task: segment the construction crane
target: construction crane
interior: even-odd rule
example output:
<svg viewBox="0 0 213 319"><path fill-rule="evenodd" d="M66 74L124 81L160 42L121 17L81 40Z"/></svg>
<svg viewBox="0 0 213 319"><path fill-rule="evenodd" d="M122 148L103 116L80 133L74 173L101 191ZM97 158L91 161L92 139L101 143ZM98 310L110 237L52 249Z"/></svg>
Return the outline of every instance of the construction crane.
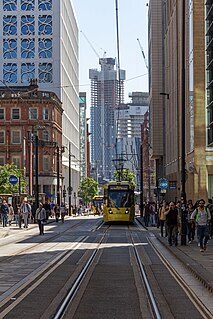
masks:
<svg viewBox="0 0 213 319"><path fill-rule="evenodd" d="M143 58L147 69L148 69L148 65L147 60L145 56L143 48L140 42L139 38L137 38L137 40L139 44Z"/></svg>
<svg viewBox="0 0 213 319"><path fill-rule="evenodd" d="M80 31L84 37L87 41L93 51L98 58L100 59L100 57L98 53L95 49L91 42L90 42L88 38L82 30ZM106 51L104 51L103 56L104 59L106 55Z"/></svg>
<svg viewBox="0 0 213 319"><path fill-rule="evenodd" d="M90 41L89 40L83 31L82 30L80 31L84 37L87 41L93 51L98 58L100 58L99 54L97 52Z"/></svg>

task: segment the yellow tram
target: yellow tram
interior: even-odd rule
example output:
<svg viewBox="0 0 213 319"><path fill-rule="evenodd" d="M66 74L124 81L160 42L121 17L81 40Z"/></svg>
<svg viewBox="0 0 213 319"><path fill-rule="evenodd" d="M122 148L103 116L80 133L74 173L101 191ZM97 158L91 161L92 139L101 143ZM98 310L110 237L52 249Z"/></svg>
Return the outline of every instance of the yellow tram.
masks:
<svg viewBox="0 0 213 319"><path fill-rule="evenodd" d="M92 211L94 215L100 215L102 214L103 204L103 196L101 195L97 196L95 196L92 201Z"/></svg>
<svg viewBox="0 0 213 319"><path fill-rule="evenodd" d="M110 182L104 186L104 195L103 216L105 222L115 222L113 221L121 222L119 221L126 222L134 222L135 210L134 187L130 183L126 181L116 182Z"/></svg>

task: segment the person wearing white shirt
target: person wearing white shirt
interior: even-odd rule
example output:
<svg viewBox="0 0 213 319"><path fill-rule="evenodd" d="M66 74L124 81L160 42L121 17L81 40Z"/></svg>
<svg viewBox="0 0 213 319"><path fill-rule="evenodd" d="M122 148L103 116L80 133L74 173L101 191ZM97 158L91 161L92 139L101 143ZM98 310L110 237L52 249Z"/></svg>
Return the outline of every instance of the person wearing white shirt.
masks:
<svg viewBox="0 0 213 319"><path fill-rule="evenodd" d="M202 199L200 199L198 208L196 208L193 212L191 216L191 220L192 220L196 223L197 227L197 232L200 244L200 251L203 252L206 250L207 243L209 238L209 225L211 218L210 212L208 208L206 207L205 206L205 201Z"/></svg>

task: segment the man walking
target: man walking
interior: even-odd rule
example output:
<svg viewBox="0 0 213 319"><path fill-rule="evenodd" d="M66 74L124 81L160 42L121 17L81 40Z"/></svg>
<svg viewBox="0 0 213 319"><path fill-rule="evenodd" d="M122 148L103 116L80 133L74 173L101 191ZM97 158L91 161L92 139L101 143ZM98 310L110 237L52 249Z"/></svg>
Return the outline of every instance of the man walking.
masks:
<svg viewBox="0 0 213 319"><path fill-rule="evenodd" d="M7 200L3 200L3 202L1 206L1 211L2 221L3 227L6 227L7 226L8 216L9 210L8 205L6 201Z"/></svg>
<svg viewBox="0 0 213 319"><path fill-rule="evenodd" d="M23 202L20 207L20 211L23 217L24 221L24 228L26 228L27 230L28 226L28 220L29 216L31 213L31 207L29 203L27 203L27 199L24 199Z"/></svg>
<svg viewBox="0 0 213 319"><path fill-rule="evenodd" d="M178 244L178 210L175 206L175 204L172 200L169 205L169 210L164 213L166 215L166 219L168 230L168 241L170 246L172 246L173 241L176 247Z"/></svg>
<svg viewBox="0 0 213 319"><path fill-rule="evenodd" d="M206 207L205 206L205 201L202 199L200 199L198 203L198 208L195 209L191 216L191 220L195 221L195 222L197 226L197 232L199 240L200 246L200 251L203 252L206 250L206 246L209 238L209 225L211 218L210 212L208 208Z"/></svg>
<svg viewBox="0 0 213 319"><path fill-rule="evenodd" d="M42 203L39 203L39 207L36 211L36 213L35 218L37 222L39 227L40 235L44 235L44 224L46 220L46 212L44 208Z"/></svg>

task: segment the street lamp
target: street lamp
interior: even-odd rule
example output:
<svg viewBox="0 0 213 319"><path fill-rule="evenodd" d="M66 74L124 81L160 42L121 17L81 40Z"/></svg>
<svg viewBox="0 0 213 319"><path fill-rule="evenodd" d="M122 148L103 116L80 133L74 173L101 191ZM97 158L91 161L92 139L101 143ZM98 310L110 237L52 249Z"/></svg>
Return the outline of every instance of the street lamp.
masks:
<svg viewBox="0 0 213 319"><path fill-rule="evenodd" d="M68 201L69 211L69 215L71 215L71 198L73 187L72 189L71 182L71 155L72 157L71 150L71 144L69 141L69 150L68 148L69 154L69 178L68 183L69 181L68 192Z"/></svg>
<svg viewBox="0 0 213 319"><path fill-rule="evenodd" d="M40 124L33 126L32 125L32 129L31 133L29 130L28 134L29 154L29 194L32 195L33 175L33 162L32 157L33 159L33 145L35 145L35 154L34 152L35 158L35 179L34 190L35 200L35 204L36 210L39 206L39 180L38 182L39 174L39 140L38 133L34 131L35 127L37 129L41 129L47 126L49 126L49 124L39 125Z"/></svg>
<svg viewBox="0 0 213 319"><path fill-rule="evenodd" d="M72 185L72 172L71 159L72 157L76 158L71 152L71 144L69 141L69 147L65 146L63 147L66 148L68 151L68 155L69 161L68 168L69 166L68 177L68 188L67 186L68 197L69 215L71 215L71 208L72 206L71 199L73 188L71 185Z"/></svg>
<svg viewBox="0 0 213 319"><path fill-rule="evenodd" d="M57 178L57 204L60 208L61 203L60 188L60 156L63 152L64 154L64 149L63 145L61 148L59 145L57 145L56 150L56 162Z"/></svg>
<svg viewBox="0 0 213 319"><path fill-rule="evenodd" d="M74 192L74 203L75 213L76 215L76 201L77 195L76 197L76 192Z"/></svg>
<svg viewBox="0 0 213 319"><path fill-rule="evenodd" d="M143 217L143 207L144 209L143 204L143 143L142 128L142 124L141 127L141 136L140 153L140 216Z"/></svg>
<svg viewBox="0 0 213 319"><path fill-rule="evenodd" d="M35 200L36 210L39 206L39 188L38 177L39 173L38 168L38 136L36 133L35 138Z"/></svg>
<svg viewBox="0 0 213 319"><path fill-rule="evenodd" d="M183 0L182 3L182 77L182 97L181 118L181 142L182 146L181 153L181 187L182 185L181 194L182 209L181 220L181 245L186 245L186 236L187 232L186 221L186 194L185 187L186 181L185 168L185 164L186 160L185 155L186 140L185 135L185 112L186 114L185 107L185 0Z"/></svg>

